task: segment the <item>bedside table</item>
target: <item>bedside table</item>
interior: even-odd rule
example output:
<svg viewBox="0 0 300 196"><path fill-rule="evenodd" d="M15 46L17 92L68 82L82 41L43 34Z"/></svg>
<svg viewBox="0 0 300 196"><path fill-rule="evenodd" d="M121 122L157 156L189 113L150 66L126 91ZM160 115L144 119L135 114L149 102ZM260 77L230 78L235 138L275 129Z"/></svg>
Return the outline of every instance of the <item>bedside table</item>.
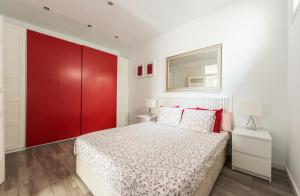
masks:
<svg viewBox="0 0 300 196"><path fill-rule="evenodd" d="M269 131L257 129L256 131L252 130L248 130L247 128L235 128L232 134L232 169L236 170L264 179L271 181L271 171L272 139Z"/></svg>
<svg viewBox="0 0 300 196"><path fill-rule="evenodd" d="M136 117L139 123L143 122L156 121L157 119L157 115L150 115L152 116L148 115L140 115L136 116Z"/></svg>

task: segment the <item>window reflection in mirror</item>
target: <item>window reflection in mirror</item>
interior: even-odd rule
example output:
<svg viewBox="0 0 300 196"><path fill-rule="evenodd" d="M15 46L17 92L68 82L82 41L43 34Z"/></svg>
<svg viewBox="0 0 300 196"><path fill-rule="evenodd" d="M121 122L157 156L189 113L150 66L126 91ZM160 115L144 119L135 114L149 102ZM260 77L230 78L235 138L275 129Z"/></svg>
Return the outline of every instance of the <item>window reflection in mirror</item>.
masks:
<svg viewBox="0 0 300 196"><path fill-rule="evenodd" d="M186 53L170 57L167 58L167 91L174 91L197 90L217 90L221 89L221 66L222 44L202 49Z"/></svg>

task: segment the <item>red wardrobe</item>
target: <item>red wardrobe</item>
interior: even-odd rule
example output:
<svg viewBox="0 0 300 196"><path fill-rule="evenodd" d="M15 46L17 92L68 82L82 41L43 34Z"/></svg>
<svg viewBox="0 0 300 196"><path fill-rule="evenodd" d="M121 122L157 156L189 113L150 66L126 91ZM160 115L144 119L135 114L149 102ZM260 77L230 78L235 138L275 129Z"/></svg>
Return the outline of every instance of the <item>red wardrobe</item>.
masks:
<svg viewBox="0 0 300 196"><path fill-rule="evenodd" d="M27 147L75 137L85 133L115 127L116 123L117 56L66 41L29 30L27 33L27 109L26 122L26 143Z"/></svg>
<svg viewBox="0 0 300 196"><path fill-rule="evenodd" d="M117 58L113 55L97 50L87 47L83 46L82 49L82 105L82 133L88 133L93 131L111 128L116 126L116 106L117 88L116 90L117 82Z"/></svg>

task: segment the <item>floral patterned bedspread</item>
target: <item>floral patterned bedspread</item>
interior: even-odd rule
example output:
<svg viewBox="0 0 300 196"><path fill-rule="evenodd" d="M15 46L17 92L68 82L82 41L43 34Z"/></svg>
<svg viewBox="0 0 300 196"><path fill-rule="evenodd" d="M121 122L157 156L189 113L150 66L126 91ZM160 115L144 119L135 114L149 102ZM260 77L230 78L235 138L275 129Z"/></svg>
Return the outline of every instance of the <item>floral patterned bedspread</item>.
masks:
<svg viewBox="0 0 300 196"><path fill-rule="evenodd" d="M229 134L225 132L221 133L202 133L159 124L152 122L146 122L92 133L81 136L76 140L74 150L75 154L85 161L91 167L120 195L193 195L209 169L212 165L216 156L222 151L227 144L229 138Z"/></svg>

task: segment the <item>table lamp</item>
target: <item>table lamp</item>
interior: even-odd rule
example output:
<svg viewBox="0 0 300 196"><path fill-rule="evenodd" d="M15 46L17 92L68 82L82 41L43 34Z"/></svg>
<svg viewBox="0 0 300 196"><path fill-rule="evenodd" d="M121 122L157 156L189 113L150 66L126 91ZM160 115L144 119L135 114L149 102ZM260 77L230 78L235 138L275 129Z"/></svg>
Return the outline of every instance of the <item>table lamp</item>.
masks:
<svg viewBox="0 0 300 196"><path fill-rule="evenodd" d="M256 130L256 125L253 117L261 117L263 114L262 107L262 103L259 101L246 101L248 102L243 102L241 105L241 110L243 115L248 116L249 116L248 123L247 121L247 126L249 129Z"/></svg>
<svg viewBox="0 0 300 196"><path fill-rule="evenodd" d="M156 107L156 100L154 99L146 99L146 106L148 109L148 115L150 115L150 117L153 113L152 114L152 109Z"/></svg>

